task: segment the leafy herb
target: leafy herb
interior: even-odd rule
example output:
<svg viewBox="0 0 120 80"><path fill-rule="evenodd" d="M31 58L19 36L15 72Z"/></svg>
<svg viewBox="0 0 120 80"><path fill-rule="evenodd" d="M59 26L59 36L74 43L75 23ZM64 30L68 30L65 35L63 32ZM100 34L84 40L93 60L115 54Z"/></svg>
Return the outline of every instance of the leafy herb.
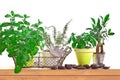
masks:
<svg viewBox="0 0 120 80"><path fill-rule="evenodd" d="M8 22L4 22L0 24L0 46L1 44L0 49L0 54L1 56L3 52L5 49L8 53L8 57L12 57L14 61L15 65L15 67L14 72L16 73L20 72L24 64L25 66L26 64L30 59L32 57L36 54L37 54L37 53L39 49L39 47L41 48L45 47L40 45L40 44L44 44L41 42L43 41L43 37L40 35L44 33L44 31L43 27L39 27L38 25L42 24L41 23L41 22L42 21L38 20L37 26L36 26L31 27L31 25L29 21L26 20L30 17L26 14L22 15L14 13L14 11L11 11L10 14L7 14L6 13L5 18L9 18L11 20ZM18 18L22 19L18 21L17 18Z"/></svg>
<svg viewBox="0 0 120 80"><path fill-rule="evenodd" d="M96 42L95 38L90 34L85 32L80 35L77 35L76 37L75 33L72 33L70 39L69 37L68 43L71 43L72 41L72 47L75 48L81 48L79 49L86 48L90 48L96 46Z"/></svg>

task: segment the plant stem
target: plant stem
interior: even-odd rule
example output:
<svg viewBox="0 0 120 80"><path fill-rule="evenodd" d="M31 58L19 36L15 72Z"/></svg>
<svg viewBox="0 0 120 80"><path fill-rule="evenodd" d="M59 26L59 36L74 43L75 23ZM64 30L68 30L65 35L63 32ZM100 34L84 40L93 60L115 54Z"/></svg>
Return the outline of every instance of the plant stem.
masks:
<svg viewBox="0 0 120 80"><path fill-rule="evenodd" d="M14 62L15 68L17 67L16 61L16 57L12 57Z"/></svg>
<svg viewBox="0 0 120 80"><path fill-rule="evenodd" d="M98 54L99 53L103 53L104 52L103 49L103 43L102 45L101 40L99 40L97 45L96 48L96 53Z"/></svg>

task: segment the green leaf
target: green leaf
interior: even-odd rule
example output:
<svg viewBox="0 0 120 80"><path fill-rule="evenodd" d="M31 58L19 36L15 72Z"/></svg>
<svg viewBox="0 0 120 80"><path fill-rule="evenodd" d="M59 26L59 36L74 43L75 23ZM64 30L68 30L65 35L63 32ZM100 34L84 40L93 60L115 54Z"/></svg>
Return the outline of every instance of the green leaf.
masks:
<svg viewBox="0 0 120 80"><path fill-rule="evenodd" d="M103 21L103 17L101 16L100 17Z"/></svg>
<svg viewBox="0 0 120 80"><path fill-rule="evenodd" d="M104 25L109 19L109 14L107 14L104 18Z"/></svg>
<svg viewBox="0 0 120 80"><path fill-rule="evenodd" d="M40 44L41 48L45 48L43 47L46 45L41 42Z"/></svg>
<svg viewBox="0 0 120 80"><path fill-rule="evenodd" d="M111 29L108 30L108 35L114 35L115 33L111 31Z"/></svg>
<svg viewBox="0 0 120 80"><path fill-rule="evenodd" d="M91 36L90 41L92 45L92 46L96 46L96 40L92 37Z"/></svg>
<svg viewBox="0 0 120 80"><path fill-rule="evenodd" d="M111 29L109 29L108 32L109 35L111 33Z"/></svg>
<svg viewBox="0 0 120 80"><path fill-rule="evenodd" d="M43 27L39 27L38 29L44 33L45 32Z"/></svg>
<svg viewBox="0 0 120 80"><path fill-rule="evenodd" d="M94 29L95 25L96 24L92 24L92 28Z"/></svg>
<svg viewBox="0 0 120 80"><path fill-rule="evenodd" d="M31 17L26 14L24 14L24 18L29 18Z"/></svg>
<svg viewBox="0 0 120 80"><path fill-rule="evenodd" d="M13 57L17 54L15 52L9 52L8 57Z"/></svg>
<svg viewBox="0 0 120 80"><path fill-rule="evenodd" d="M23 18L24 17L19 14L15 14L14 16L19 18Z"/></svg>
<svg viewBox="0 0 120 80"><path fill-rule="evenodd" d="M43 40L42 36L39 36L39 41L42 41Z"/></svg>
<svg viewBox="0 0 120 80"><path fill-rule="evenodd" d="M34 40L35 39L28 39L27 44L28 42L29 46L32 46L33 47L35 43Z"/></svg>
<svg viewBox="0 0 120 80"><path fill-rule="evenodd" d="M31 25L33 26L32 27L38 28L39 25L36 23Z"/></svg>
<svg viewBox="0 0 120 80"><path fill-rule="evenodd" d="M21 21L19 21L18 24L25 24Z"/></svg>
<svg viewBox="0 0 120 80"><path fill-rule="evenodd" d="M68 40L69 45L71 41L71 36Z"/></svg>
<svg viewBox="0 0 120 80"><path fill-rule="evenodd" d="M35 55L36 55L39 49L38 49L36 46L32 52L33 57Z"/></svg>
<svg viewBox="0 0 120 80"><path fill-rule="evenodd" d="M85 37L85 41L90 41L90 35L86 35Z"/></svg>
<svg viewBox="0 0 120 80"><path fill-rule="evenodd" d="M30 35L36 35L36 31L32 31L31 30Z"/></svg>
<svg viewBox="0 0 120 80"><path fill-rule="evenodd" d="M76 41L75 36L75 34L73 32L71 35L71 39L74 43Z"/></svg>
<svg viewBox="0 0 120 80"><path fill-rule="evenodd" d="M26 64L27 60L28 62L31 56L29 56L28 52L26 55L26 53L22 56L24 56L24 61Z"/></svg>
<svg viewBox="0 0 120 80"><path fill-rule="evenodd" d="M39 25L43 23L38 19L38 23Z"/></svg>
<svg viewBox="0 0 120 80"><path fill-rule="evenodd" d="M5 16L6 18L10 18L12 16L10 14L6 14Z"/></svg>
<svg viewBox="0 0 120 80"><path fill-rule="evenodd" d="M96 23L94 18L91 18L92 22L95 24Z"/></svg>
<svg viewBox="0 0 120 80"><path fill-rule="evenodd" d="M116 33L112 32L107 35L114 35Z"/></svg>
<svg viewBox="0 0 120 80"><path fill-rule="evenodd" d="M75 48L76 47L76 43L73 42L72 44L72 48Z"/></svg>
<svg viewBox="0 0 120 80"><path fill-rule="evenodd" d="M8 53L9 53L8 56L8 57L12 57L16 56L16 52L15 51L10 49L11 50L7 49ZM14 49L13 47L12 49Z"/></svg>
<svg viewBox="0 0 120 80"><path fill-rule="evenodd" d="M11 11L11 15L14 16L15 15L14 12L15 11Z"/></svg>
<svg viewBox="0 0 120 80"><path fill-rule="evenodd" d="M102 26L100 24L98 28L100 33L101 29L102 31Z"/></svg>
<svg viewBox="0 0 120 80"><path fill-rule="evenodd" d="M24 49L26 48L22 48L22 50L20 49L18 49L18 51L21 50L20 54L19 52L16 58L16 64L19 66L23 66L25 64L27 64L25 63L29 60L29 56L27 52L25 51L29 51Z"/></svg>
<svg viewBox="0 0 120 80"><path fill-rule="evenodd" d="M79 44L77 44L77 48L81 48L81 45Z"/></svg>
<svg viewBox="0 0 120 80"><path fill-rule="evenodd" d="M97 22L97 26L101 25L100 24L100 19L98 18Z"/></svg>
<svg viewBox="0 0 120 80"><path fill-rule="evenodd" d="M22 49L21 53L19 53L16 57L16 64L21 66L26 62L23 62L24 60L23 54L25 53ZM19 50L18 49L18 51L19 51Z"/></svg>
<svg viewBox="0 0 120 80"><path fill-rule="evenodd" d="M77 48L86 48L86 42L84 40L80 40L82 41L78 42Z"/></svg>
<svg viewBox="0 0 120 80"><path fill-rule="evenodd" d="M86 28L86 30L94 31L93 30L92 28Z"/></svg>
<svg viewBox="0 0 120 80"><path fill-rule="evenodd" d="M81 44L81 48L87 48L86 44L85 46L86 43L85 42Z"/></svg>
<svg viewBox="0 0 120 80"><path fill-rule="evenodd" d="M90 31L90 35L93 35L91 36L95 35L95 32L94 31Z"/></svg>
<svg viewBox="0 0 120 80"><path fill-rule="evenodd" d="M80 43L78 43L77 46L77 48L82 48L84 46Z"/></svg>
<svg viewBox="0 0 120 80"><path fill-rule="evenodd" d="M40 42L39 45L40 49L43 50L44 46L46 46L44 43Z"/></svg>
<svg viewBox="0 0 120 80"><path fill-rule="evenodd" d="M27 25L30 25L30 22L26 21L23 22Z"/></svg>
<svg viewBox="0 0 120 80"><path fill-rule="evenodd" d="M14 73L18 73L22 70L22 66L18 66L14 69Z"/></svg>
<svg viewBox="0 0 120 80"><path fill-rule="evenodd" d="M1 25L2 27L11 26L11 23L9 22L3 22Z"/></svg>

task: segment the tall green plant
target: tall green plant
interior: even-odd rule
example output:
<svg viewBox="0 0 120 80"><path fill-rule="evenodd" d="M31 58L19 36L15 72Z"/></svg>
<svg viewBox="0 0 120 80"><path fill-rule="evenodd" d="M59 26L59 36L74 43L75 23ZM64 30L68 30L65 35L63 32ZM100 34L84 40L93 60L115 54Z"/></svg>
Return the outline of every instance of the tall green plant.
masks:
<svg viewBox="0 0 120 80"><path fill-rule="evenodd" d="M103 48L104 42L108 37L113 35L116 33L112 32L112 30L111 29L107 29L107 25L106 27L108 21L110 20L109 16L111 15L108 14L106 15L105 16L105 17L100 16L96 21L94 18L91 18L92 22L92 28L87 28L87 30L89 30L91 35L97 40L96 51L96 53L102 53L104 52ZM102 48L99 48L100 47ZM102 50L99 50L100 49ZM100 51L101 52L99 52L99 51Z"/></svg>
<svg viewBox="0 0 120 80"><path fill-rule="evenodd" d="M107 29L107 25L106 27L108 21L110 20L109 16L111 15L107 14L106 16L105 14L105 17L100 16L96 21L94 18L91 18L92 24L92 28L87 28L87 30L89 30L91 35L93 35L97 41L100 41L100 39L103 43L104 45L104 40L108 38L108 37L113 35L116 33L112 32L112 30L111 29Z"/></svg>
<svg viewBox="0 0 120 80"><path fill-rule="evenodd" d="M0 24L0 54L1 56L5 49L8 53L8 57L12 57L14 61L15 65L15 67L14 72L16 73L20 72L24 64L25 66L27 61L28 62L30 59L32 57L38 52L40 44L41 44L43 39L41 35L41 33L44 33L44 29L42 27L36 26L31 27L31 25L29 21L26 20L30 17L26 14L22 15L18 14L15 14L14 11L11 11L10 14L6 14L5 17L10 19L10 21L8 22L4 22ZM38 21L40 26L41 22L39 21ZM17 19L18 18L21 20L17 21Z"/></svg>

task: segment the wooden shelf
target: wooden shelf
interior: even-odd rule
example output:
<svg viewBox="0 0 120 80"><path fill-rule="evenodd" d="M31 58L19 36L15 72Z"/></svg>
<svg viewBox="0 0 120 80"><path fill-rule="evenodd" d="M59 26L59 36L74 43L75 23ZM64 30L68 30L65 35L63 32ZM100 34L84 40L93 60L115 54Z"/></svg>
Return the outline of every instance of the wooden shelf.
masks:
<svg viewBox="0 0 120 80"><path fill-rule="evenodd" d="M0 80L120 80L120 70L118 69L107 69L109 70L100 69L90 70L92 69L88 70L41 70L37 69L39 70L35 69L23 69L20 73L16 74L14 74L13 70L0 70Z"/></svg>

